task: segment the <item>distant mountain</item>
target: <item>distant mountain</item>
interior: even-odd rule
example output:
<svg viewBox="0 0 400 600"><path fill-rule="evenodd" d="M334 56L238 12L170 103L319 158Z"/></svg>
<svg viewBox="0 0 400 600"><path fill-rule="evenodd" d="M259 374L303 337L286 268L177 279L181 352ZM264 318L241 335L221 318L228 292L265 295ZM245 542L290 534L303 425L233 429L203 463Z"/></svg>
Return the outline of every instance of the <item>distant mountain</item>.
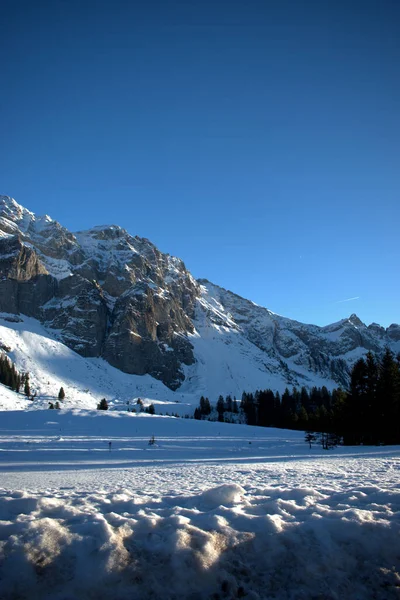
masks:
<svg viewBox="0 0 400 600"><path fill-rule="evenodd" d="M134 236L115 224L72 233L48 216L38 217L7 196L0 196L0 312L27 315L38 320L50 334L83 357L102 357L111 365L126 373L150 376L182 394L240 394L244 390L269 387L280 390L287 386L347 385L351 363L370 350L381 352L387 345L396 352L400 351L400 326L393 324L387 329L375 324L367 326L355 315L326 327L303 324L278 315L206 280L195 280L181 260L159 251L149 240Z"/></svg>

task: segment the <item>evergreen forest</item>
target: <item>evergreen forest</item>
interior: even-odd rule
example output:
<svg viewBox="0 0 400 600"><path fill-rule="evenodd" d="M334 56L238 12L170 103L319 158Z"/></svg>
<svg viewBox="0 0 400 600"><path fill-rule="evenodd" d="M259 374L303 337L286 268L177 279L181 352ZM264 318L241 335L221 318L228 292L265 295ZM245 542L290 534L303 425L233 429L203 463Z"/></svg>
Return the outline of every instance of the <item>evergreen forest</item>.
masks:
<svg viewBox="0 0 400 600"><path fill-rule="evenodd" d="M243 392L240 402L230 396L219 396L215 407L211 405L208 399L202 396L193 416L197 419L207 419L228 422L244 422L250 425L304 430L310 433L330 434L347 445L366 444L400 444L400 354L396 357L388 348L381 357L370 352L365 357L358 359L351 370L349 388L345 390L338 388L331 391L324 387L314 387L309 391L306 387L287 389L281 394L268 389L251 392Z"/></svg>

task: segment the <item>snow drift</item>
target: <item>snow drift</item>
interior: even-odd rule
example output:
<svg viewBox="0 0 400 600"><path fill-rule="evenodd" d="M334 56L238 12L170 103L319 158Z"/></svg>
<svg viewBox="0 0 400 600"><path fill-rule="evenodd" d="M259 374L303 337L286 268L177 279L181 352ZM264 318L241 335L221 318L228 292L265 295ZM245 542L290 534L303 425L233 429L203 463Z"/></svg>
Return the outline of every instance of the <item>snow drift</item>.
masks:
<svg viewBox="0 0 400 600"><path fill-rule="evenodd" d="M47 411L24 412L4 412L0 435L0 596L2 600L128 600L237 598L287 600L360 598L398 600L400 588L400 525L399 448L339 448L332 454L314 448L310 453L299 432L113 413L61 411L50 421ZM147 441L151 430L159 443L158 448L148 450ZM112 452L107 451L109 438L113 444Z"/></svg>

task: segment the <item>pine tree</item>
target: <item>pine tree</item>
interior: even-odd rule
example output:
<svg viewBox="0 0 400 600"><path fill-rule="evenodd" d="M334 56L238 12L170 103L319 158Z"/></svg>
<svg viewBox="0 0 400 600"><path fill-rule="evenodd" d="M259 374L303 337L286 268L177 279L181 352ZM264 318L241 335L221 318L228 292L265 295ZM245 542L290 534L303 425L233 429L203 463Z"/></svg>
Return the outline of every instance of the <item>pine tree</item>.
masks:
<svg viewBox="0 0 400 600"><path fill-rule="evenodd" d="M218 414L218 420L219 422L223 422L224 421L224 417L225 405L224 399L222 395L220 395L217 401L216 409Z"/></svg>
<svg viewBox="0 0 400 600"><path fill-rule="evenodd" d="M293 397L288 388L284 388L286 389L282 395L281 404L281 412L282 420L281 424L285 427L291 427L292 416L295 411L295 407Z"/></svg>
<svg viewBox="0 0 400 600"><path fill-rule="evenodd" d="M332 399L333 421L333 430L339 434L342 437L346 427L346 406L347 394L341 388L332 390Z"/></svg>
<svg viewBox="0 0 400 600"><path fill-rule="evenodd" d="M0 382L9 387L14 391L19 392L22 382L26 383L25 382L25 377L27 377L29 382L29 375L21 374L18 371L15 366L5 354L0 354Z"/></svg>
<svg viewBox="0 0 400 600"><path fill-rule="evenodd" d="M25 376L24 390L24 394L28 397L30 396L30 386L29 377L29 373L26 373Z"/></svg>
<svg viewBox="0 0 400 600"><path fill-rule="evenodd" d="M251 392L250 394L243 392L242 397L241 405L240 406L246 418L247 425L257 425L257 411L254 396Z"/></svg>
<svg viewBox="0 0 400 600"><path fill-rule="evenodd" d="M299 428L304 428L307 426L308 422L308 415L306 410L304 406L301 406L301 407L297 414L298 416L298 422Z"/></svg>
<svg viewBox="0 0 400 600"><path fill-rule="evenodd" d="M201 396L200 401L199 410L200 408L200 413L205 416L209 415L211 412L211 406L208 398L204 398L204 396Z"/></svg>
<svg viewBox="0 0 400 600"><path fill-rule="evenodd" d="M13 391L16 391L17 385L17 377L14 366L12 365L10 369L10 386Z"/></svg>
<svg viewBox="0 0 400 600"><path fill-rule="evenodd" d="M361 357L354 365L351 373L350 386L350 393L347 398L346 403L346 419L345 444L358 444L363 442L365 431L365 413L367 385L367 369L365 360Z"/></svg>
<svg viewBox="0 0 400 600"><path fill-rule="evenodd" d="M400 372L398 363L395 359L393 353L387 348L381 360L379 371L378 394L380 410L379 418L378 422L379 440L385 443L395 443L400 441L398 437L399 433L400 401Z"/></svg>
<svg viewBox="0 0 400 600"><path fill-rule="evenodd" d="M300 394L300 402L307 412L307 414L310 410L310 397L308 392L305 386L304 385L301 389Z"/></svg>
<svg viewBox="0 0 400 600"><path fill-rule="evenodd" d="M275 397L273 391L269 389L258 392L258 403L257 401L258 409L258 425L266 427L274 426L277 422L277 416L275 408Z"/></svg>
<svg viewBox="0 0 400 600"><path fill-rule="evenodd" d="M379 368L378 363L372 353L368 352L365 359L366 367L365 377L366 377L364 398L363 417L363 428L365 433L363 439L364 443L375 443L378 439L376 428L379 417L378 386L379 378Z"/></svg>
<svg viewBox="0 0 400 600"><path fill-rule="evenodd" d="M108 410L108 404L105 398L103 398L97 406L97 409L100 410Z"/></svg>

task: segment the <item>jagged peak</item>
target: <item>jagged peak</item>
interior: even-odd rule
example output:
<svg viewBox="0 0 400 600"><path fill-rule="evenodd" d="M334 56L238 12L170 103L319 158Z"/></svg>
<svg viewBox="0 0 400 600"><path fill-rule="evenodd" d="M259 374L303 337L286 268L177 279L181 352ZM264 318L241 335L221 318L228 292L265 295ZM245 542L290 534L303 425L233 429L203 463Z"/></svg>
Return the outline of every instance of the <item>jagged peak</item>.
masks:
<svg viewBox="0 0 400 600"><path fill-rule="evenodd" d="M118 225L110 224L104 225L98 225L86 230L77 231L74 235L78 238L88 238L98 240L119 240L122 238L126 238L130 237L127 231Z"/></svg>
<svg viewBox="0 0 400 600"><path fill-rule="evenodd" d="M32 220L35 220L35 215L30 211L22 206L23 205L18 204L14 198L8 196L2 195L0 198L0 212L2 216L14 222L18 222L21 228L25 226L27 228Z"/></svg>
<svg viewBox="0 0 400 600"><path fill-rule="evenodd" d="M0 195L0 202L2 205L14 210L28 211L23 206L17 203L15 199L9 196L5 195Z"/></svg>
<svg viewBox="0 0 400 600"><path fill-rule="evenodd" d="M90 228L86 230L81 230L76 233L89 233L101 231L122 231L126 232L125 230L118 225L114 224L104 224L100 225L97 225Z"/></svg>
<svg viewBox="0 0 400 600"><path fill-rule="evenodd" d="M26 234L28 230L40 233L49 226L55 226L61 229L64 229L58 222L53 220L49 215L39 216L18 203L14 198L4 195L0 195L0 216L11 224L11 228L17 226L21 233Z"/></svg>
<svg viewBox="0 0 400 600"><path fill-rule="evenodd" d="M349 322L353 325L357 327L360 326L364 326L364 324L358 316L354 313L352 313L348 319Z"/></svg>
<svg viewBox="0 0 400 600"><path fill-rule="evenodd" d="M373 322L367 327L370 329L382 331L384 332L385 330L385 328L379 324L374 322Z"/></svg>

